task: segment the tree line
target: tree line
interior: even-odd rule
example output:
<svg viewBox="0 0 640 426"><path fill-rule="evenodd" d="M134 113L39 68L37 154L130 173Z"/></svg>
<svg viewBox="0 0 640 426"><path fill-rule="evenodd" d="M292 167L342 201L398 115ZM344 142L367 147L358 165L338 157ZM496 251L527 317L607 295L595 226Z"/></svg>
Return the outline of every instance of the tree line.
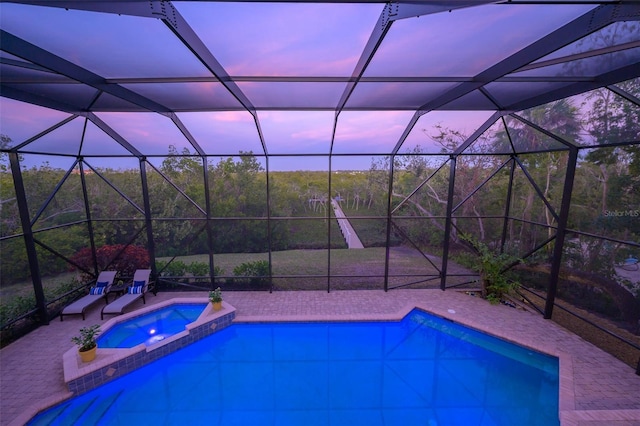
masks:
<svg viewBox="0 0 640 426"><path fill-rule="evenodd" d="M305 171L267 172L253 152L242 152L233 157L203 159L185 148L180 152L172 145L162 162L147 161L145 165L156 257L209 253L258 252L304 248L326 248L327 224L331 198L337 197L348 216L363 218L354 222L355 228L367 228L371 246L386 243L386 221L389 196L394 224L394 242L410 239L413 244L438 251L443 239L450 178L450 154L463 144L470 135L439 125L425 133L440 149L440 155L426 154L420 146L402 155L373 157L369 169L326 172ZM545 242L555 230L569 155L565 147L554 136L576 145L603 145L598 148L581 149L571 201L569 228L583 232L570 238L566 256L569 263L590 265L597 272L610 274L616 260L638 249L615 241L640 241L640 149L636 142L640 139L640 107L605 89L590 93L587 108L564 99L505 118L501 125L483 135L456 158L453 192L453 240L461 230L495 246L501 240L506 203L509 207L508 245L521 254ZM57 274L71 266L56 254L69 258L90 244L87 220L90 216L95 247L128 243L147 246L141 171L91 167L90 159L81 167L66 171L46 164L21 170L36 239L40 268L46 274ZM29 276L12 177L3 154L0 172L0 232L2 285L20 281ZM638 80L620 85L630 93L640 93ZM342 247L337 226L330 240L337 247ZM3 149L11 140L3 134ZM83 178L86 184L87 204L83 192ZM544 260L545 248L537 254ZM590 236L603 235L610 241Z"/></svg>

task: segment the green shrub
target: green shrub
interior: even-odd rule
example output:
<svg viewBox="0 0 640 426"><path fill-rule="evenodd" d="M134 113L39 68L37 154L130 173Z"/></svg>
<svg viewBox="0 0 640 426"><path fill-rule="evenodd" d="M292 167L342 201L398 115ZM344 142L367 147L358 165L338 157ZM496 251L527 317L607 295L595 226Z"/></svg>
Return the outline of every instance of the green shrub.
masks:
<svg viewBox="0 0 640 426"><path fill-rule="evenodd" d="M28 296L17 296L8 301L3 300L0 304L0 323L2 327L9 322L19 317L35 308L36 304L35 295L30 295Z"/></svg>
<svg viewBox="0 0 640 426"><path fill-rule="evenodd" d="M184 276L187 270L187 265L183 262L179 260L174 260L168 264L164 269L161 275L164 276L176 277L180 277Z"/></svg>
<svg viewBox="0 0 640 426"><path fill-rule="evenodd" d="M169 263L162 261L157 261L156 264L157 270L160 277L172 277L169 282L170 287L176 287L176 282L188 282L188 280L185 276L187 269L187 265L183 262L179 260L174 260Z"/></svg>
<svg viewBox="0 0 640 426"><path fill-rule="evenodd" d="M20 295L9 298L3 298L0 304L0 326L3 327L8 323L34 309L36 305L35 295L30 294L23 296ZM53 300L77 288L78 284L76 280L72 280L62 283L54 287L48 287L44 288L46 301ZM70 294L69 299L74 297L78 294Z"/></svg>
<svg viewBox="0 0 640 426"><path fill-rule="evenodd" d="M231 283L256 285L261 286L269 284L269 262L265 260L258 260L260 261L247 262L240 264L233 269L233 275L241 278L235 278L231 280Z"/></svg>
<svg viewBox="0 0 640 426"><path fill-rule="evenodd" d="M224 274L224 270L220 267L219 266L215 266L214 269L214 276L220 276Z"/></svg>
<svg viewBox="0 0 640 426"><path fill-rule="evenodd" d="M166 261L158 260L156 260L155 264L158 274L161 275L164 273L164 268L166 267L167 263Z"/></svg>
<svg viewBox="0 0 640 426"><path fill-rule="evenodd" d="M210 271L208 263L202 262L193 262L185 267L187 272L191 273L195 277L199 277L195 280L198 282L206 282L210 281L209 276ZM218 266L214 266L213 274L215 278L215 276L219 276L223 274L223 270Z"/></svg>
<svg viewBox="0 0 640 426"><path fill-rule="evenodd" d="M494 252L485 244L477 240L470 235L460 234L460 239L469 243L477 254L474 258L469 258L461 257L465 260L470 261L470 267L480 274L482 290L482 296L492 303L497 303L501 301L503 295L515 289L520 285L516 282L512 281L506 273L506 270L511 266L520 263L521 259L507 253L500 253Z"/></svg>
<svg viewBox="0 0 640 426"><path fill-rule="evenodd" d="M194 262L187 264L179 260L175 260L170 263L159 260L156 263L156 267L159 273L160 277L174 277L174 286L176 281L185 283L190 281L201 282L210 282L209 271L209 264L206 262ZM219 276L223 274L223 270L218 266L214 266L214 276ZM195 279L187 276L187 274L192 275Z"/></svg>
<svg viewBox="0 0 640 426"><path fill-rule="evenodd" d="M209 264L204 262L194 262L186 266L186 270L191 273L195 276L202 277L209 277ZM215 276L215 269L214 274Z"/></svg>

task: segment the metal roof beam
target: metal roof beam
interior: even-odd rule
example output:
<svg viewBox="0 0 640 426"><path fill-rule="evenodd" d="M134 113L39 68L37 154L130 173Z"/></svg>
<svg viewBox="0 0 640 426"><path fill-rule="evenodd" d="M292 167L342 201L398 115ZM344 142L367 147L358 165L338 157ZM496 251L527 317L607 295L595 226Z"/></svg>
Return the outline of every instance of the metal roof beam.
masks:
<svg viewBox="0 0 640 426"><path fill-rule="evenodd" d="M476 0L432 1L391 1L388 5L392 7L389 19L396 20L416 17L445 12L450 12L453 10L490 4L499 3L499 1L493 0Z"/></svg>
<svg viewBox="0 0 640 426"><path fill-rule="evenodd" d="M618 52L639 47L640 47L640 40L639 40L602 48L560 57L548 60L535 62L527 65L517 70L516 72L521 72L545 67L589 58Z"/></svg>
<svg viewBox="0 0 640 426"><path fill-rule="evenodd" d="M170 1L160 0L129 0L122 1L21 1L26 3L67 8L108 13L122 14L150 18L161 19L165 24L215 77L248 112L253 116L264 153L268 154L267 148L257 115L256 109L248 98L231 78L226 71L209 50L189 24L175 8ZM196 150L200 151L199 146L191 136L184 132L186 128L176 121L174 115L172 119L190 141ZM172 112L167 109L159 112Z"/></svg>
<svg viewBox="0 0 640 426"><path fill-rule="evenodd" d="M458 146L454 152L454 155L460 155L474 142L500 118L505 114L502 112L495 112L492 116L487 119L479 128L475 130L473 134L469 137L459 146Z"/></svg>
<svg viewBox="0 0 640 426"><path fill-rule="evenodd" d="M227 89L249 112L253 113L255 110L251 102L230 77L226 71L183 17L172 6L171 10L166 9L166 15L162 17L163 21L184 44L200 61ZM150 15L150 17L158 17L156 16Z"/></svg>
<svg viewBox="0 0 640 426"><path fill-rule="evenodd" d="M45 50L18 37L12 34L0 29L0 44L3 50L13 55L29 61L72 79L129 102L150 111L161 112L171 112L168 108L138 94L118 85L108 84L104 78Z"/></svg>
<svg viewBox="0 0 640 426"><path fill-rule="evenodd" d="M29 144L38 139L65 125L75 119L75 118L79 116L74 114L55 124L46 129L34 136L17 145L12 148L13 151L17 151L21 150Z"/></svg>
<svg viewBox="0 0 640 426"><path fill-rule="evenodd" d="M144 156L139 150L132 145L123 137L108 125L92 112L87 113L81 114L92 122L99 128L118 143L124 148L128 151L135 156L139 158L143 158Z"/></svg>
<svg viewBox="0 0 640 426"><path fill-rule="evenodd" d="M366 68L371 61L381 43L394 21L401 19L448 11L455 9L486 4L495 2L488 0L462 0L464 1L452 2L444 5L440 2L391 2L386 5L382 12L356 65L349 81L340 99L336 108L336 118L344 108L356 85L362 78Z"/></svg>
<svg viewBox="0 0 640 426"><path fill-rule="evenodd" d="M36 5L52 5L56 7L103 11L94 4L112 3L130 5L134 5L142 3L148 4L150 0L0 0L9 2ZM613 4L632 3L638 0L495 0L490 3L514 5L538 4L547 5L559 4L563 5L570 4ZM442 8L446 10L454 8L461 7L456 5L475 3L481 4L488 2L481 0L401 0L394 3L403 3ZM317 0L215 0L219 2L254 3L317 3ZM326 3L356 3L387 4L390 0L322 0ZM173 0L173 2L190 1L194 0ZM158 2L165 2L168 0L151 0Z"/></svg>
<svg viewBox="0 0 640 426"><path fill-rule="evenodd" d="M334 127L331 140L330 149L330 153L333 153L333 148L338 117L345 108L347 102L359 81L361 81L366 68L373 58L384 38L390 29L392 24L395 20L441 12L459 8L484 4L493 2L486 0L464 0L455 3L451 2L446 7L439 2L432 3L428 2L392 2L386 4L370 36L338 103L335 110Z"/></svg>
<svg viewBox="0 0 640 426"><path fill-rule="evenodd" d="M353 83L357 82L380 83L439 83L443 82L464 83L480 82L477 78L469 77L450 76L444 77L422 76L396 76L392 77L376 76L363 76L358 79L349 77L311 76L229 76L227 81L240 82L293 83ZM108 78L104 80L108 84L151 84L174 83L193 83L222 82L212 75L211 77L157 77L141 78L137 77L127 78ZM35 77L31 76L17 77L3 76L3 83L28 84L32 83L39 84L75 84L75 81L67 80L65 77L38 66L38 71L46 71L49 75ZM595 81L594 77L574 76L515 76L514 74L493 80L497 82L566 82ZM14 65L0 59L0 64Z"/></svg>
<svg viewBox="0 0 640 426"><path fill-rule="evenodd" d="M366 68L372 59L385 36L389 30L393 21L388 18L391 13L391 5L387 4L379 17L377 22L352 73L350 81L347 84L336 107L335 119L337 119L342 110L343 110L357 83L362 76ZM333 139L331 144L333 147Z"/></svg>
<svg viewBox="0 0 640 426"><path fill-rule="evenodd" d="M189 142L200 156L204 157L206 154L194 137L175 113L166 114L166 116L171 119L176 126Z"/></svg>
<svg viewBox="0 0 640 426"><path fill-rule="evenodd" d="M84 111L77 106L68 104L60 101L32 93L23 91L12 86L9 86L5 84L0 84L0 92L3 98L4 97L31 104L60 111L69 112L67 113L76 114Z"/></svg>
<svg viewBox="0 0 640 426"><path fill-rule="evenodd" d="M640 98L629 93L614 85L610 85L606 87L613 92L639 107L640 107Z"/></svg>
<svg viewBox="0 0 640 426"><path fill-rule="evenodd" d="M155 3L159 5L170 3L166 0L47 0L1 0L16 3L72 9L103 12L110 12L112 9L112 5L126 11L129 14L137 14L143 17L145 8L149 8L150 3ZM471 5L490 3L500 3L514 0L495 0L491 1L483 0L414 0L404 1L400 0L392 3L406 4L423 8L428 7L433 9L432 13L464 7ZM324 0L325 3L355 3L388 4L390 0ZM220 2L255 3L274 3L274 0L216 0ZM280 3L317 3L317 0L276 0ZM548 2L555 2L566 3L566 0L545 0L545 4ZM583 0L584 3L592 4L596 0ZM193 0L173 0L173 2L188 1ZM417 16L415 14L407 16ZM574 0L578 4L578 0ZM621 0L614 0L618 2Z"/></svg>
<svg viewBox="0 0 640 426"><path fill-rule="evenodd" d="M630 65L610 71L597 77L591 82L579 82L562 87L525 100L521 100L505 107L514 111L519 111L548 103L556 100L565 98L614 84L634 78L640 77L640 67L636 62Z"/></svg>
<svg viewBox="0 0 640 426"><path fill-rule="evenodd" d="M217 60L197 34L188 23L173 6L169 1L152 2L152 6L157 8L159 2L162 9L162 20L183 43L198 59L225 87L238 102L253 116L255 123L257 132L265 155L269 154L267 148L258 118L256 109L252 103L235 82L231 80L227 72ZM160 12L154 10L154 16Z"/></svg>
<svg viewBox="0 0 640 426"><path fill-rule="evenodd" d="M635 5L627 6L615 6L607 5L599 7L584 14L571 22L500 62L474 77L473 81L461 83L435 99L421 106L411 119L393 150L393 154L396 154L421 116L428 112L439 108L461 97L481 88L488 83L500 79L534 61L619 19L626 14L640 13L640 6ZM516 106L512 105L504 108L510 110L517 110ZM463 146L471 144L473 135ZM485 124L489 121L497 119L494 114ZM558 99L554 93L554 98L547 101ZM620 8L624 8L622 14Z"/></svg>
<svg viewBox="0 0 640 426"><path fill-rule="evenodd" d="M433 100L421 106L418 111L423 114L443 106L485 85L517 70L559 49L564 46L582 38L595 31L621 19L621 17L640 13L640 5L604 5L593 9L553 32L519 51L477 75L472 83L461 83Z"/></svg>
<svg viewBox="0 0 640 426"><path fill-rule="evenodd" d="M9 0L13 3L19 3L39 6L54 7L75 10L79 10L95 12L120 14L134 16L148 17L151 10L157 10L159 15L155 18L161 17L163 4L170 3L162 0L126 0L122 1L96 0L93 1L89 0Z"/></svg>

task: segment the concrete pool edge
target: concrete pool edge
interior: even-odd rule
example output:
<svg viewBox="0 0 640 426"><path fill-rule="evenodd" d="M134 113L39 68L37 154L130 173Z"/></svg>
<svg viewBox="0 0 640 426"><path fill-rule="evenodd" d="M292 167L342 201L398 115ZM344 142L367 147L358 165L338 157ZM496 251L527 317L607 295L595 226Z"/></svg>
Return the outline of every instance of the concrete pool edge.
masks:
<svg viewBox="0 0 640 426"><path fill-rule="evenodd" d="M400 321L412 310L417 308L430 314L435 315L485 333L540 352L560 358L560 382L559 415L561 424L574 425L573 419L587 411L576 411L574 387L573 356L569 353L560 352L547 347L542 347L537 340L526 341L505 335L495 328L487 329L465 317L464 310L454 306L458 311L443 307L413 301L408 303L402 308L391 314L319 314L293 315L289 314L263 315L237 315L232 323L257 322L298 322L305 321L309 322L322 321L336 322L343 321ZM64 396L43 400L31 406L11 422L9 426L18 425L24 425L37 414L75 395L69 393ZM634 419L636 414L640 414L640 410L625 410L630 417ZM620 411L616 410L610 413L606 411L597 411L601 415L614 415ZM152 310L158 309L160 305L165 306L168 302L159 302ZM130 313L134 316L139 315L142 309ZM530 313L521 312L525 315L530 315ZM175 303L173 298L170 302Z"/></svg>
<svg viewBox="0 0 640 426"><path fill-rule="evenodd" d="M321 314L345 318L348 314L361 313L369 318L374 311L384 316L400 310L406 304L426 306L428 311L498 336L505 332L508 340L538 348L543 347L543 352L551 354L566 353L573 366L573 375L569 376L575 387L575 410L561 412L561 426L585 426L590 423L623 426L640 423L640 401L634 396L640 394L640 376L635 375L632 368L568 330L530 310L524 311L500 305L492 305L481 299L453 291L443 291L439 289L398 289L387 292L372 290L306 291L284 291L269 293L253 291L230 291L225 293L225 300L235 307L237 316L272 315L284 320L289 316L306 312L316 318ZM85 324L102 323L99 308L88 313L86 322L78 318L52 322L2 350L1 358L6 395L2 400L2 416L0 423L4 425L23 425L38 412L55 404L44 401L62 401L68 393L63 379L61 364L62 356L69 347L69 337ZM147 299L147 305L178 297L207 296L204 292L160 292L157 296ZM45 346L37 352L33 351L34 344L42 342ZM456 310L456 314L447 313L448 309ZM137 307L144 307L141 300Z"/></svg>
<svg viewBox="0 0 640 426"><path fill-rule="evenodd" d="M63 354L63 362L64 380L73 396L83 393L152 362L168 354L188 345L230 325L235 317L235 308L223 301L223 309L215 312L206 298L174 298L111 319L102 326L103 333L119 323L175 304L207 304L197 320L187 325L185 330L149 346L141 344L131 348L98 348L97 357L94 361L87 363L81 361L75 346Z"/></svg>

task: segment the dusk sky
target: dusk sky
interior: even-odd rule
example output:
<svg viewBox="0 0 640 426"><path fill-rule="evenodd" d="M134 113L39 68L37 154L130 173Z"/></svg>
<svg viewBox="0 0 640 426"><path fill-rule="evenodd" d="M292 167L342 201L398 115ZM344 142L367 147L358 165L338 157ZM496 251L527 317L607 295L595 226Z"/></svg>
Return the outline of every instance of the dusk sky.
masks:
<svg viewBox="0 0 640 426"><path fill-rule="evenodd" d="M193 101L210 112L177 112L179 118L207 154L232 155L242 151L263 152L252 114L241 110L241 106L218 81L184 81L165 84L125 80L139 78L211 78L211 74L159 19L1 3L0 20L2 29L107 79L121 80L120 85L160 103L181 106ZM230 76L295 77L350 77L383 10L384 4L205 3L178 2L173 4ZM538 5L503 7L489 5L396 20L363 76L368 77L471 77L594 7L590 5L557 5L552 12ZM335 109L345 89L346 82L237 81L237 85L258 110L257 115L269 154L328 154L333 136ZM346 105L349 109L339 114L333 147L334 154L355 153L363 156L350 159L334 158L333 169L369 167L372 155L391 152L412 118L414 109L454 86L455 82L359 83ZM145 155L166 154L169 145L194 150L168 117L155 113L96 112L97 116ZM69 116L68 114L0 97L0 131L17 145ZM437 153L441 148L427 137L438 124L470 134L494 113L489 109L474 111L434 111L421 117L400 151L408 151L419 144L425 152ZM31 144L29 151L77 154L85 121L80 117ZM86 131L82 155L127 155L126 150L90 122ZM328 158L271 158L271 169L328 169ZM94 89L79 85L73 95L88 100L95 96ZM95 159L90 164L114 167L114 160ZM25 156L25 165L39 164L42 158ZM70 161L51 158L50 163L64 167ZM117 160L124 167L135 166L135 160ZM98 102L114 102L103 95ZM3 51L2 58L17 59ZM356 110L363 106L381 110Z"/></svg>

